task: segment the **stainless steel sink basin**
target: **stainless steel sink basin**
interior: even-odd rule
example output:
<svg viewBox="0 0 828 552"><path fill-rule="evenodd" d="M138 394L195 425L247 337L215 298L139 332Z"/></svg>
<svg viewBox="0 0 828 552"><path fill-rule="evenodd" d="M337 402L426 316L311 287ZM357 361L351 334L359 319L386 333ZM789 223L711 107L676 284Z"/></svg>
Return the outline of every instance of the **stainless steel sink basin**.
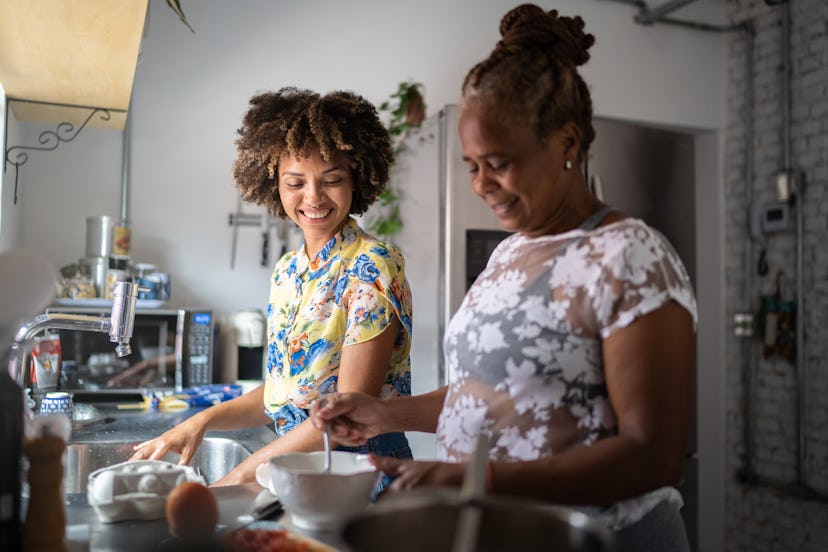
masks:
<svg viewBox="0 0 828 552"><path fill-rule="evenodd" d="M86 493L88 476L96 470L126 461L133 455L133 445L141 441L91 441L89 442L73 442L67 448L67 454L64 481L64 490L66 494L77 493ZM239 463L251 455L251 451L234 440L218 437L206 437L191 463L206 479L209 484L217 481ZM163 459L177 464L179 455L171 453Z"/></svg>

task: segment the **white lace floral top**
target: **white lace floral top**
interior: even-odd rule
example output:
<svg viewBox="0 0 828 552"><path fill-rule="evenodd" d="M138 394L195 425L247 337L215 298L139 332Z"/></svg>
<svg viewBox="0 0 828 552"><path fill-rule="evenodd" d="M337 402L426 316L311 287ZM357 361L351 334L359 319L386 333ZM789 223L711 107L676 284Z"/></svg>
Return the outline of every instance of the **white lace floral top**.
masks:
<svg viewBox="0 0 828 552"><path fill-rule="evenodd" d="M520 461L549 457L577 445L588 445L617 432L617 420L606 391L602 360L602 339L673 299L696 317L696 305L688 275L673 248L662 235L638 219L628 218L593 230L577 229L563 234L529 238L515 233L496 247L485 270L470 289L447 329L444 343L449 386L437 430L438 457L445 461L463 461L473 450L475 435L482 430L491 436L491 460ZM585 509L615 530L635 522L664 499L682 504L677 490L665 488L609 506Z"/></svg>

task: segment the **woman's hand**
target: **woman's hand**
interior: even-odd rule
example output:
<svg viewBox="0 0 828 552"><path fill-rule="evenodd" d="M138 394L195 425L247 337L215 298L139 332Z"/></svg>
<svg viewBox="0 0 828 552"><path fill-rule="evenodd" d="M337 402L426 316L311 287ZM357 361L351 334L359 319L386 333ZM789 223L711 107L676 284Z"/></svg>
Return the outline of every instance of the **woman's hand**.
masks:
<svg viewBox="0 0 828 552"><path fill-rule="evenodd" d="M203 440L206 430L205 426L198 417L191 417L156 438L134 445L134 453L129 460L138 460L143 459L158 460L163 458L168 452L180 453L179 464L188 466Z"/></svg>
<svg viewBox="0 0 828 552"><path fill-rule="evenodd" d="M324 431L326 424L330 429L330 433L339 444L354 446L365 444L368 439L383 433L382 421L386 411L384 401L372 396L362 393L344 393L328 395L312 404L310 410L310 418L314 426L320 431Z"/></svg>
<svg viewBox="0 0 828 552"><path fill-rule="evenodd" d="M391 477L396 477L387 490L393 492L398 492L421 486L461 486L467 464L429 461L402 460L390 457L378 457L372 456L371 461L377 468Z"/></svg>
<svg viewBox="0 0 828 552"><path fill-rule="evenodd" d="M248 471L238 466L217 481L213 482L210 486L217 486L238 485L256 482L255 476L250 478Z"/></svg>

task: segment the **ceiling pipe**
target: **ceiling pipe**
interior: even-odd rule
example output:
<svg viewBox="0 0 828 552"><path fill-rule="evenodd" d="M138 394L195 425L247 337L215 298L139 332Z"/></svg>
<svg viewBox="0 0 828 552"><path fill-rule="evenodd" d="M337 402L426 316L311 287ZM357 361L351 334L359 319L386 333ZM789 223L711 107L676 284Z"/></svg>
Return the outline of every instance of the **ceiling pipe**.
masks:
<svg viewBox="0 0 828 552"><path fill-rule="evenodd" d="M697 30L713 32L726 32L740 30L744 30L744 24L726 25L717 25L701 22L683 20L666 17L666 14L697 0L673 0L657 8L651 10L645 1L641 0L605 0L632 6L637 8L639 13L634 17L634 21L638 24L648 26L657 23L667 24Z"/></svg>
<svg viewBox="0 0 828 552"><path fill-rule="evenodd" d="M645 6L635 18L635 22L645 25L650 25L661 20L670 13L687 5L696 1L697 0L670 0L660 6L650 9Z"/></svg>

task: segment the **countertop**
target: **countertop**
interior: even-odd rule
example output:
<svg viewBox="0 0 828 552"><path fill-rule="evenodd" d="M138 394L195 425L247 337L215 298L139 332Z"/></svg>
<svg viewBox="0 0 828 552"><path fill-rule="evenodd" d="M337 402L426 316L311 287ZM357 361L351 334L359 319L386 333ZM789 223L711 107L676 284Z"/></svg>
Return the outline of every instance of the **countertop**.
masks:
<svg viewBox="0 0 828 552"><path fill-rule="evenodd" d="M95 405L105 417L105 421L99 424L73 425L71 443L98 441L121 440L144 441L160 435L164 431L180 423L186 419L204 409L204 407L192 407L188 409L168 412L136 409L120 410L114 405ZM226 437L236 441L250 450L254 451L275 438L275 434L267 425L254 428L229 431L209 431L206 436Z"/></svg>
<svg viewBox="0 0 828 552"><path fill-rule="evenodd" d="M157 549L169 535L165 519L145 521L125 521L114 523L103 523L89 504L85 493L71 493L65 495L65 507L67 526L67 548L71 551L140 551ZM99 424L74 427L70 443L122 440L136 442L154 437L198 412L201 408L194 408L173 412L134 410L118 410L113 406L98 406L106 417L105 421ZM248 514L256 504L273 499L273 494L255 483L245 485L210 487L219 505L219 527L236 525L238 516ZM252 429L208 432L206 437L224 437L234 440L252 452L276 437L267 425ZM279 522L284 527L299 534L312 538L338 549L345 550L345 546L334 532L310 532L293 529L288 511Z"/></svg>
<svg viewBox="0 0 828 552"><path fill-rule="evenodd" d="M67 548L68 552L105 551L146 551L158 549L161 543L170 538L165 519L146 521L126 521L115 523L102 523L93 508L89 505L85 494L73 494L66 497L67 539ZM235 525L238 516L249 513L257 499L272 499L272 495L256 483L243 485L211 487L211 491L216 496L219 508L219 528ZM306 536L339 550L348 550L336 532L312 532L293 528L288 513L278 522L283 527L300 535Z"/></svg>

